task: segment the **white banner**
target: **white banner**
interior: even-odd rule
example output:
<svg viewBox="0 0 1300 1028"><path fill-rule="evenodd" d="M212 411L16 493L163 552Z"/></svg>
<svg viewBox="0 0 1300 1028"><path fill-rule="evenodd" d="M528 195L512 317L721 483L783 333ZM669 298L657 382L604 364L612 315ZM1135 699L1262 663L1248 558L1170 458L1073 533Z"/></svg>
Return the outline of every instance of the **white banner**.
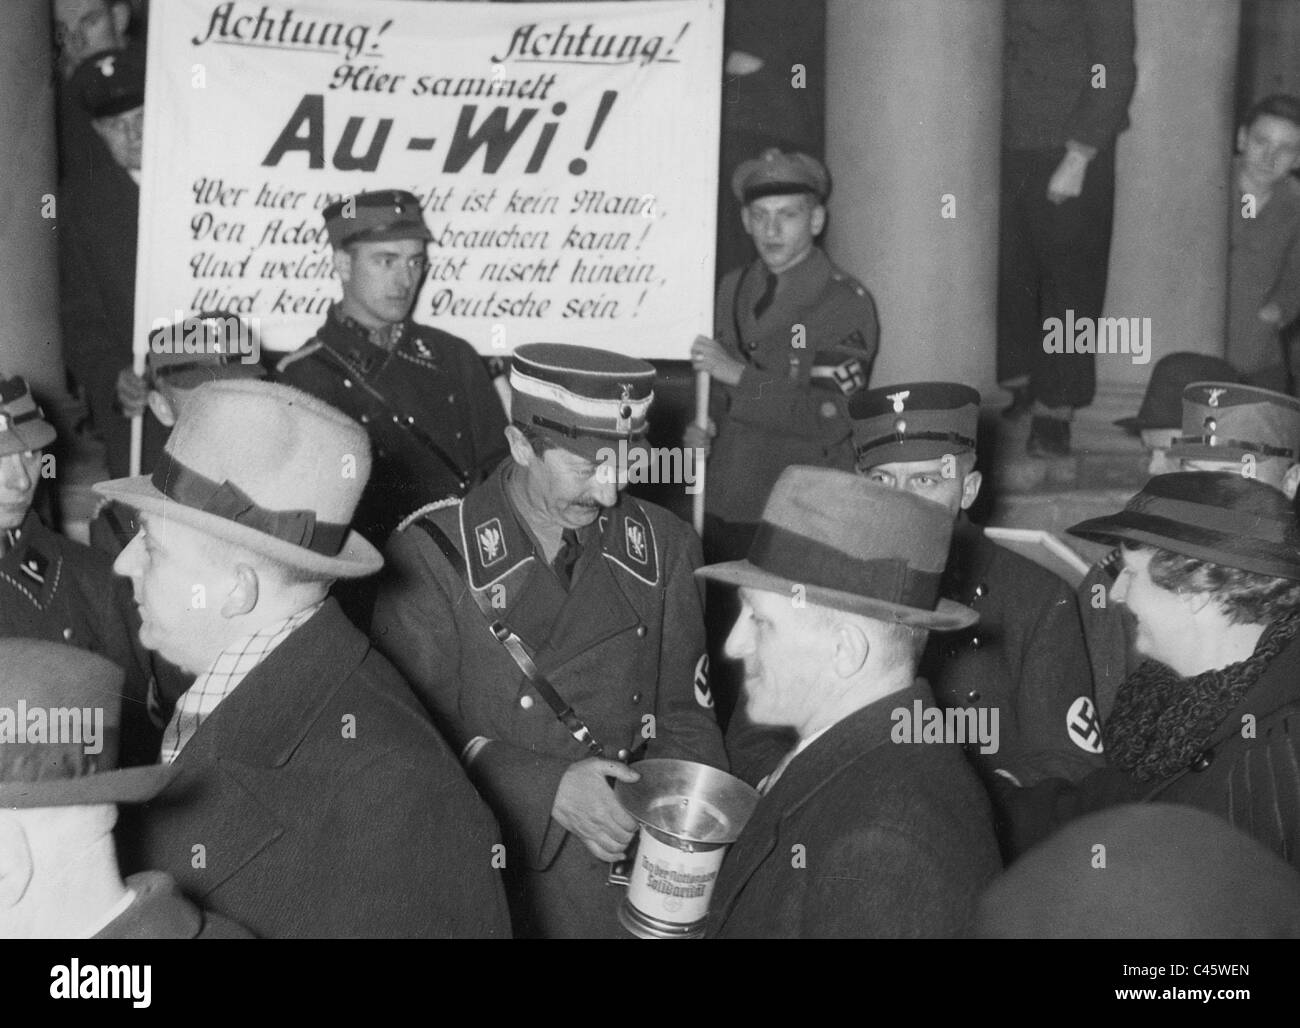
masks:
<svg viewBox="0 0 1300 1028"><path fill-rule="evenodd" d="M685 359L695 333L711 334L723 0L545 4L418 2L414 0L302 0L290 4L171 0L153 5L150 18L135 339L143 350L151 325L208 309L253 317L267 349L292 350L311 337L339 292L320 210L338 197L374 189L408 189L420 197L434 242L414 318L464 337L483 354L502 354L529 340L581 343L647 357Z"/></svg>

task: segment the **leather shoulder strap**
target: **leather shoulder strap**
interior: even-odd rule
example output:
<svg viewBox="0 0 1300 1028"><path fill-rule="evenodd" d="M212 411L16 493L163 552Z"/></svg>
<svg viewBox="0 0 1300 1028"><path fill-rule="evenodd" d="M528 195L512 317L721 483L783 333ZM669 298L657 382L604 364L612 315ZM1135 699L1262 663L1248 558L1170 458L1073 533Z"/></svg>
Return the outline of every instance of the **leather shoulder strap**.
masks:
<svg viewBox="0 0 1300 1028"><path fill-rule="evenodd" d="M496 618L486 598L473 588L468 578L468 571L464 559L445 532L427 516L413 522L429 536L462 580L486 621L493 638L506 650L529 682L543 698L572 737L585 746L594 757L605 757L604 749L595 739L586 725L568 703L562 698L532 659L521 639L507 626Z"/></svg>

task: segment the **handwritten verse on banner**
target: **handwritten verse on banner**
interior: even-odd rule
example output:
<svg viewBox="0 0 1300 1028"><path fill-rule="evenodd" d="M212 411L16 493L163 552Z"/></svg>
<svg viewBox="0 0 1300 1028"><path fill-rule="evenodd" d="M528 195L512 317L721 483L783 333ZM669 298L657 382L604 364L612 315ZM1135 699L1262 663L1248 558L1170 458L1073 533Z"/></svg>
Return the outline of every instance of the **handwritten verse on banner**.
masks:
<svg viewBox="0 0 1300 1028"><path fill-rule="evenodd" d="M255 318L267 349L292 350L311 337L339 290L320 210L337 198L365 190L408 189L420 197L430 231L429 266L413 317L464 337L483 354L504 354L528 340L582 343L646 357L685 358L692 336L711 329L722 0L653 0L623 3L495 4L390 0L310 0L288 4L168 0L151 12L135 337L142 348L151 325L202 310L227 310Z"/></svg>

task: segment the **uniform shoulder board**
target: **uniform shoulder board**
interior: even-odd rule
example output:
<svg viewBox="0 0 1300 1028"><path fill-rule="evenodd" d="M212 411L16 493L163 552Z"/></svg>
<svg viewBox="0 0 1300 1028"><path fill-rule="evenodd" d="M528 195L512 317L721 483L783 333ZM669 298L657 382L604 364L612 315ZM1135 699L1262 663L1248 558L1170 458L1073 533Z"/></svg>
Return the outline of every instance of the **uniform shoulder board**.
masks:
<svg viewBox="0 0 1300 1028"><path fill-rule="evenodd" d="M858 297L865 297L867 294L865 287L853 276L832 264L831 276L834 281L845 285L853 291Z"/></svg>
<svg viewBox="0 0 1300 1028"><path fill-rule="evenodd" d="M424 505L405 517L398 525L395 531L401 532L423 517L438 510L458 505L462 502L462 498L453 496Z"/></svg>
<svg viewBox="0 0 1300 1028"><path fill-rule="evenodd" d="M296 350L288 354L280 360L276 366L277 373L282 373L293 363L316 352L322 348L323 343L313 339Z"/></svg>

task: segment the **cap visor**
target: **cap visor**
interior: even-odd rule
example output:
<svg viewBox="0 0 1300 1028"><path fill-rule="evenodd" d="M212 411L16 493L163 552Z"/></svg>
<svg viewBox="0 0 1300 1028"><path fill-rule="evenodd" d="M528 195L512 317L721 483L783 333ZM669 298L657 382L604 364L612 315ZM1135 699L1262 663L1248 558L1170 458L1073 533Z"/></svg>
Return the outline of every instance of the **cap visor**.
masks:
<svg viewBox="0 0 1300 1028"><path fill-rule="evenodd" d="M978 615L973 609L946 599L939 600L936 610L930 611L792 580L766 572L746 559L701 567L694 573L706 579L791 596L796 585L804 589L806 599L815 604L892 622L939 631L953 631L969 627L978 621Z"/></svg>

